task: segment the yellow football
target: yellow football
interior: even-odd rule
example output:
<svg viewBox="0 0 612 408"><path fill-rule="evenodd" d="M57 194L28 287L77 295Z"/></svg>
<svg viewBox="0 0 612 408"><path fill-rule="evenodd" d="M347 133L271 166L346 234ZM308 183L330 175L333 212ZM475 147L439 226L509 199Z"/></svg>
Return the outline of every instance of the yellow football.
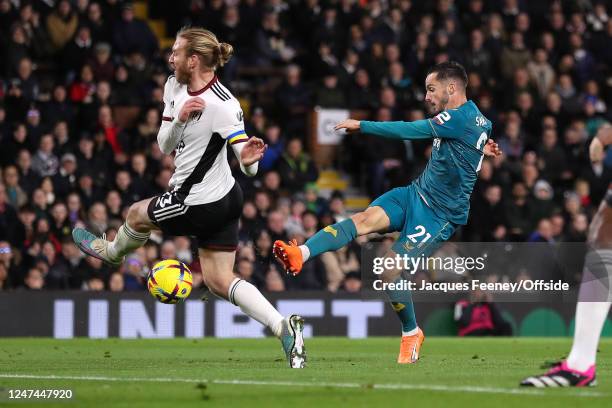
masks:
<svg viewBox="0 0 612 408"><path fill-rule="evenodd" d="M147 287L152 296L162 303L173 304L184 300L190 295L192 287L192 274L186 265L177 260L170 259L157 262L149 273L147 280Z"/></svg>

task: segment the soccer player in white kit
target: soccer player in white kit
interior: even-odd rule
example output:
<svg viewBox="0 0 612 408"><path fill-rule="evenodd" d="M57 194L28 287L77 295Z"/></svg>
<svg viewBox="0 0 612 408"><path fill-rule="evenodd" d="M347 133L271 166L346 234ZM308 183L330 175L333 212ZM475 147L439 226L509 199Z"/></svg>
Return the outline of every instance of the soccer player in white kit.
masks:
<svg viewBox="0 0 612 408"><path fill-rule="evenodd" d="M178 34L168 61L176 73L168 78L164 91L164 109L162 122L157 138L161 151L166 154L175 153L175 171L169 183L170 190L164 194L132 204L129 209L126 221L119 229L113 242L100 238L81 228L73 229L73 239L83 252L114 265L120 264L126 255L146 242L152 229L159 229L169 235L189 235L197 238L204 282L212 292L240 307L243 312L266 326L280 339L290 366L294 368L304 368L306 357L303 339L303 319L295 314L284 318L252 284L235 276L233 272L238 235L238 226L243 200L241 188L232 176L227 157L227 142L231 146L240 163L241 170L248 176L254 176L267 146L259 138L246 136L240 104L218 80L214 70L227 62L233 54L232 45L220 43L213 33L201 28L183 28Z"/></svg>

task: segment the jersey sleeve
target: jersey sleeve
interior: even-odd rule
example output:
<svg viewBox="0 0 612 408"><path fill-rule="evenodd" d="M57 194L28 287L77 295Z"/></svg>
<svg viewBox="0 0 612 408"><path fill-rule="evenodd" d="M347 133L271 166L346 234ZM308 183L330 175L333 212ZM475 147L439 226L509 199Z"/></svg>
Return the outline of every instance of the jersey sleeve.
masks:
<svg viewBox="0 0 612 408"><path fill-rule="evenodd" d="M230 144L234 144L248 141L248 136L246 135L243 117L243 113L238 103L234 104L225 104L219 106L213 122L213 132L217 133L224 139L228 140Z"/></svg>
<svg viewBox="0 0 612 408"><path fill-rule="evenodd" d="M362 133L376 135L388 138L404 140L421 139L431 139L434 135L432 129L426 120L419 120L411 122L397 121L386 122L360 121L360 129Z"/></svg>
<svg viewBox="0 0 612 408"><path fill-rule="evenodd" d="M466 122L464 115L458 111L443 111L431 119L427 119L432 129L434 137L447 138L458 138L462 136L465 130Z"/></svg>
<svg viewBox="0 0 612 408"><path fill-rule="evenodd" d="M174 120L172 100L173 95L172 94L173 82L175 78L172 74L167 80L164 87L163 100L164 106L162 116L162 122L167 121L165 122L170 122Z"/></svg>

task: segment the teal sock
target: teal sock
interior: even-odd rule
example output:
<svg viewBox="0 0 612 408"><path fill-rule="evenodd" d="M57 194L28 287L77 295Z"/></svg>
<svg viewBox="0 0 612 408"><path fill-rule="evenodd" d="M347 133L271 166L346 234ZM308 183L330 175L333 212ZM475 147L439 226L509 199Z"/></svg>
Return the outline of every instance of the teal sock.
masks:
<svg viewBox="0 0 612 408"><path fill-rule="evenodd" d="M351 218L349 218L338 223L326 227L319 231L304 243L310 251L309 259L317 256L324 252L337 250L348 244L350 242L355 239L357 232L355 225Z"/></svg>
<svg viewBox="0 0 612 408"><path fill-rule="evenodd" d="M414 307L410 291L408 290L403 291L399 290L386 290L387 294L391 302L391 304L401 322L402 328L402 332L405 334L417 328L416 315L415 317ZM402 279L401 277L396 280L396 282Z"/></svg>

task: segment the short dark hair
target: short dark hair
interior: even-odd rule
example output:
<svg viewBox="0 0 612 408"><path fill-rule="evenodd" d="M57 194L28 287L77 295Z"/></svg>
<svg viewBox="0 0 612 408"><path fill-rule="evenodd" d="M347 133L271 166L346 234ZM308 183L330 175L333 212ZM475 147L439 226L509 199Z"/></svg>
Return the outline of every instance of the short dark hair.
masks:
<svg viewBox="0 0 612 408"><path fill-rule="evenodd" d="M427 75L434 73L438 75L435 77L439 80L456 79L461 81L467 88L468 81L468 77L465 69L460 63L453 61L448 61L437 64L428 71Z"/></svg>

